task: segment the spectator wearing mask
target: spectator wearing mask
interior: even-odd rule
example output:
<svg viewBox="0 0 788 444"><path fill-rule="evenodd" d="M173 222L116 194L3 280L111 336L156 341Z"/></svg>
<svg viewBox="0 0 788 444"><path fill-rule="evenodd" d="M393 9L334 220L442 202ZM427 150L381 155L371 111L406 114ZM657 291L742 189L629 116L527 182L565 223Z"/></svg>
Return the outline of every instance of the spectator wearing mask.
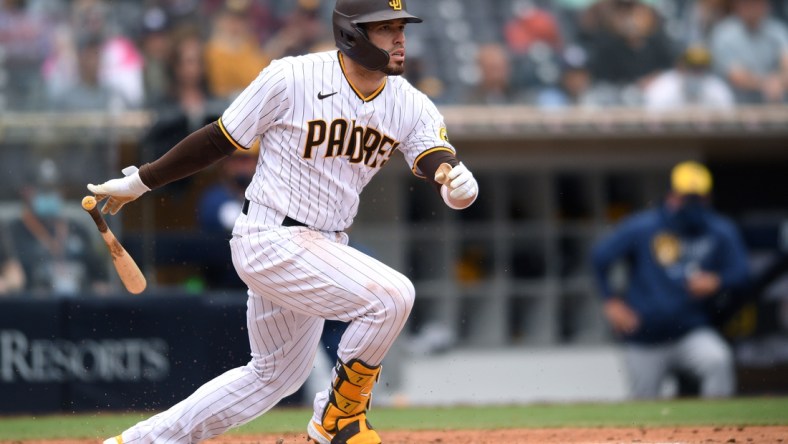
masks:
<svg viewBox="0 0 788 444"><path fill-rule="evenodd" d="M199 202L198 217L199 225L202 232L222 235L226 237L230 235L236 219L241 212L245 197L244 193L255 173L259 149L238 151L235 155L229 157L221 166L218 181L204 192Z"/></svg>
<svg viewBox="0 0 788 444"><path fill-rule="evenodd" d="M245 289L245 285L238 277L232 266L232 260L230 250L227 246L227 241L232 235L232 229L237 218L241 213L245 198L244 193L256 171L259 148L250 150L240 150L220 165L218 180L204 191L199 199L198 206L197 219L200 231L204 239L217 247L212 249L213 253L209 263L201 268L203 278L207 287L215 289L224 289L228 288Z"/></svg>
<svg viewBox="0 0 788 444"><path fill-rule="evenodd" d="M658 398L662 393L661 389L664 379L678 370L699 379L700 395L704 397L728 397L735 393L735 382L733 356L730 347L712 325L709 307L722 292L745 287L749 279L748 256L741 237L733 223L710 208L709 197L712 186L712 179L707 167L695 162L682 162L674 167L671 174L672 189L661 207L645 210L626 219L593 247L592 262L604 303L604 313L612 328L624 342L624 355L630 379L632 395L636 398ZM627 267L627 283L624 289L614 288L610 278L611 267L623 260Z"/></svg>
<svg viewBox="0 0 788 444"><path fill-rule="evenodd" d="M770 16L770 3L766 0L734 0L734 14L722 22L712 31L711 48L716 71L728 81L733 88L739 103L783 103L786 99L786 87L788 87L788 29L784 24Z"/></svg>
<svg viewBox="0 0 788 444"><path fill-rule="evenodd" d="M11 222L9 228L10 237L14 240L17 249L15 253L21 263L26 279L25 291L35 296L74 297L91 293L96 294L104 294L108 292L108 265L107 258L103 257L93 240L94 233L89 232L87 228L66 216L64 210L65 205L57 179L58 172L55 163L49 159L44 159L38 167L35 178L25 185L22 190L23 208L20 218Z"/></svg>
<svg viewBox="0 0 788 444"><path fill-rule="evenodd" d="M734 95L729 86L711 70L711 55L705 47L699 46L694 46L686 49L678 61L676 68L663 73L647 86L644 96L645 107L650 110L659 111L673 110L686 107L700 107L718 110L731 109L735 103Z"/></svg>

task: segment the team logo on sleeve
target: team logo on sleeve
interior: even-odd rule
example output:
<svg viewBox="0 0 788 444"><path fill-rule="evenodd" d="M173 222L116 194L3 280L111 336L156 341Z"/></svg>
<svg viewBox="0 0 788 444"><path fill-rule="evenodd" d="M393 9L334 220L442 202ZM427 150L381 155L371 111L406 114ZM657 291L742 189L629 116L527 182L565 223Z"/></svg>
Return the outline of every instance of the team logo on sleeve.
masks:
<svg viewBox="0 0 788 444"><path fill-rule="evenodd" d="M448 136L447 129L444 127L442 127L439 132L439 137L446 142L449 142L449 138Z"/></svg>
<svg viewBox="0 0 788 444"><path fill-rule="evenodd" d="M401 0L391 0L390 2L389 0L389 5L393 10L398 11L402 10L402 4Z"/></svg>
<svg viewBox="0 0 788 444"><path fill-rule="evenodd" d="M678 261L682 252L681 244L678 238L674 234L662 232L656 235L652 241L652 247L655 258L659 264L665 267L672 265Z"/></svg>

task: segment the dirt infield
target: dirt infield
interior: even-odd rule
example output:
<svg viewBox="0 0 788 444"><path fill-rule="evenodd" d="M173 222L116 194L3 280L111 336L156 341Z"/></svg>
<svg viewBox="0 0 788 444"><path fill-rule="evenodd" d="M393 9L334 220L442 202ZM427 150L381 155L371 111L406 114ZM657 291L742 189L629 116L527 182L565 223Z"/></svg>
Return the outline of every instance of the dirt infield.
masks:
<svg viewBox="0 0 788 444"><path fill-rule="evenodd" d="M392 431L380 432L385 444L509 444L513 443L534 444L604 444L627 443L650 444L681 444L746 443L760 444L771 443L788 443L788 426L775 427L752 426L745 427L617 428L567 428L545 429L524 429L473 431ZM304 444L307 437L303 434L287 434L285 435L226 436L207 441L212 444ZM32 440L30 441L0 441L0 444L99 444L94 440Z"/></svg>
<svg viewBox="0 0 788 444"><path fill-rule="evenodd" d="M523 429L476 431L415 431L381 432L381 436L385 444L508 444L512 443L533 444L593 444L636 443L640 444L695 443L711 444L716 443L788 443L788 427L688 427L686 428L651 428L647 429L629 428L573 428L551 429ZM243 437L227 437L210 441L211 444L281 444L304 443L307 437L303 434L298 435Z"/></svg>
<svg viewBox="0 0 788 444"><path fill-rule="evenodd" d="M484 431L395 431L380 432L385 444L508 444L512 443L533 444L594 444L636 443L640 444L697 443L709 444L718 443L788 443L788 427L694 427L678 428L581 428L492 430ZM279 444L304 443L307 437L303 434L298 435L237 437L228 437L211 440L210 444Z"/></svg>

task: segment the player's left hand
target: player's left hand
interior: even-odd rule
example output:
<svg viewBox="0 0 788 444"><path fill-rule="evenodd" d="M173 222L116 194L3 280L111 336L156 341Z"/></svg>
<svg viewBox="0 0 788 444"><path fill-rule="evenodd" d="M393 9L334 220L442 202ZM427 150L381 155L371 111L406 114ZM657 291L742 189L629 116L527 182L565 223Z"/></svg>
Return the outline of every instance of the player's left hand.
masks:
<svg viewBox="0 0 788 444"><path fill-rule="evenodd" d="M460 200L464 200L474 196L478 193L478 184L472 174L463 163L460 163L450 171L447 176L448 181L447 186L449 189L449 196L454 199Z"/></svg>
<svg viewBox="0 0 788 444"><path fill-rule="evenodd" d="M104 215L108 213L115 215L121 208L125 204L136 199L141 195L150 190L142 181L139 175L138 168L131 166L122 170L125 177L117 179L113 179L99 185L89 184L86 186L96 196L96 200L99 201L109 198L101 210Z"/></svg>
<svg viewBox="0 0 788 444"><path fill-rule="evenodd" d="M441 194L448 206L454 209L461 209L466 208L474 202L478 194L478 184L473 175L463 163L460 163L447 173L437 172L435 180L443 184Z"/></svg>
<svg viewBox="0 0 788 444"><path fill-rule="evenodd" d="M460 161L460 164L450 170L447 175L440 171L435 173L435 181L444 184L449 190L449 195L453 199L464 200L474 196L479 193L479 186L470 170Z"/></svg>

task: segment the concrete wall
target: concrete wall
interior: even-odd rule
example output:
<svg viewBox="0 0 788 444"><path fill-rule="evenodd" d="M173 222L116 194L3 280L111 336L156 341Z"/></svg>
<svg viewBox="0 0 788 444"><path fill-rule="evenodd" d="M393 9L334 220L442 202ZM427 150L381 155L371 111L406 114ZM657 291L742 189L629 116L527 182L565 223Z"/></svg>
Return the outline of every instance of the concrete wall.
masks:
<svg viewBox="0 0 788 444"><path fill-rule="evenodd" d="M503 405L510 404L623 401L627 398L627 379L621 352L614 346L564 346L560 347L529 347L483 350L478 349L452 350L441 354L421 357L400 354L401 350L394 350L384 363L381 379L375 391L373 405L384 406ZM316 362L316 368L306 385L309 392L325 389L331 365L326 362L325 355L320 353Z"/></svg>

